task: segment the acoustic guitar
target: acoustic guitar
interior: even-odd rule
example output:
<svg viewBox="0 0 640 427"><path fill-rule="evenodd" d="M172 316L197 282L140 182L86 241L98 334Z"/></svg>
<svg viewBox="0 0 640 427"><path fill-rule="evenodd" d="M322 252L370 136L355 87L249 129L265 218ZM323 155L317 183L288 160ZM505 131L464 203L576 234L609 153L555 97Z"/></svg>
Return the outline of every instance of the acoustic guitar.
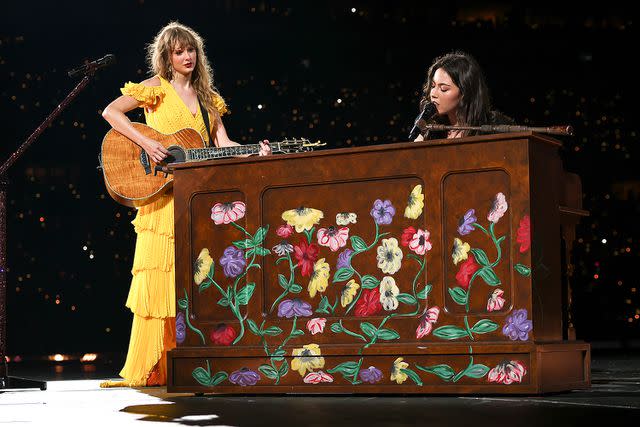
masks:
<svg viewBox="0 0 640 427"><path fill-rule="evenodd" d="M260 149L260 144L254 144L225 147L207 147L199 132L189 127L172 134L163 134L142 123L132 123L140 133L161 143L170 153L164 161L158 164L151 160L145 151L134 142L114 129L109 130L104 137L99 158L107 190L111 197L117 202L130 207L138 207L151 203L172 187L173 176L166 172L166 166L171 163L194 162L243 155L257 154ZM324 145L319 143L311 143L306 139L283 139L285 140L270 143L273 152L287 153L309 151L315 146Z"/></svg>

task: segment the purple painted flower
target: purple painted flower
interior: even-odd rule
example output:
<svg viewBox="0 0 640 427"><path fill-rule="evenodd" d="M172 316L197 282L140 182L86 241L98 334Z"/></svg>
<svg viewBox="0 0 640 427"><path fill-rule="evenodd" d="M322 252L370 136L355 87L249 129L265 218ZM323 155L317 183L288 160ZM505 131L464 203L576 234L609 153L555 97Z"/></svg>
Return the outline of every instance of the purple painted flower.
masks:
<svg viewBox="0 0 640 427"><path fill-rule="evenodd" d="M278 316L283 317L290 318L296 316L303 317L307 317L312 316L313 313L311 309L311 305L306 302L296 298L292 300L285 300L280 303L278 307Z"/></svg>
<svg viewBox="0 0 640 427"><path fill-rule="evenodd" d="M471 225L477 221L477 217L475 215L475 209L470 209L465 213L464 217L460 219L458 229L459 235L466 235L471 233L475 228Z"/></svg>
<svg viewBox="0 0 640 427"><path fill-rule="evenodd" d="M228 246L224 251L223 255L219 261L223 268L224 274L226 277L233 278L239 275L244 270L246 263L243 250L235 248L234 246Z"/></svg>
<svg viewBox="0 0 640 427"><path fill-rule="evenodd" d="M527 319L528 314L526 309L518 309L513 311L513 313L506 318L506 322L502 330L503 334L507 336L512 340L519 340L526 341L528 338L528 334L532 331L533 327L532 321Z"/></svg>
<svg viewBox="0 0 640 427"><path fill-rule="evenodd" d="M382 378L382 372L378 369L372 366L368 367L370 368L360 370L359 375L360 379L364 382L369 382L367 383L373 384L379 382Z"/></svg>
<svg viewBox="0 0 640 427"><path fill-rule="evenodd" d="M339 254L337 262L336 269L345 268L350 267L350 258L351 254L355 251L347 248Z"/></svg>
<svg viewBox="0 0 640 427"><path fill-rule="evenodd" d="M390 224L392 221L392 219L396 212L390 200L383 201L378 198L374 203L373 208L370 213L374 220L378 225L385 224Z"/></svg>
<svg viewBox="0 0 640 427"><path fill-rule="evenodd" d="M185 340L186 336L186 329L185 316L183 312L178 312L178 313L175 320L176 328L176 341L178 344L182 344Z"/></svg>
<svg viewBox="0 0 640 427"><path fill-rule="evenodd" d="M260 375L256 372L244 367L239 370L233 372L229 377L229 381L234 384L242 386L252 386L256 384L260 379Z"/></svg>

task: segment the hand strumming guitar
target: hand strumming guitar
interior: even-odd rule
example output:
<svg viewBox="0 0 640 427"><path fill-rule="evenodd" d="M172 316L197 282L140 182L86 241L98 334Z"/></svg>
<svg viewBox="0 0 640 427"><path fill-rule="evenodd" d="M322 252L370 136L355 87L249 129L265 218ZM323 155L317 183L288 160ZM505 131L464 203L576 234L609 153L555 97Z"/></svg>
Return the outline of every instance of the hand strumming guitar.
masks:
<svg viewBox="0 0 640 427"><path fill-rule="evenodd" d="M146 140L142 147L150 158L152 160L156 163L160 163L163 160L169 155L169 151L157 141L152 139Z"/></svg>

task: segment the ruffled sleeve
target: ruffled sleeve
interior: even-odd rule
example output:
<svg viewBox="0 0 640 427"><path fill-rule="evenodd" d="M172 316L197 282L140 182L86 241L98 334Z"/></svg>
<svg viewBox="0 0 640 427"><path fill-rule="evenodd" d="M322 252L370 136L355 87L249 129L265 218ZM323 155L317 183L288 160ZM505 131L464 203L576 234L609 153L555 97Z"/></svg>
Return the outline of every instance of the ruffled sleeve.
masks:
<svg viewBox="0 0 640 427"><path fill-rule="evenodd" d="M220 115L221 116L230 112L227 105L223 98L222 99L221 95L216 92L216 93L213 94L213 103L215 107Z"/></svg>
<svg viewBox="0 0 640 427"><path fill-rule="evenodd" d="M146 86L142 84L127 82L123 88L121 88L121 94L132 97L138 101L143 103L143 107L147 108L154 109L160 104L165 95L164 89L160 86Z"/></svg>

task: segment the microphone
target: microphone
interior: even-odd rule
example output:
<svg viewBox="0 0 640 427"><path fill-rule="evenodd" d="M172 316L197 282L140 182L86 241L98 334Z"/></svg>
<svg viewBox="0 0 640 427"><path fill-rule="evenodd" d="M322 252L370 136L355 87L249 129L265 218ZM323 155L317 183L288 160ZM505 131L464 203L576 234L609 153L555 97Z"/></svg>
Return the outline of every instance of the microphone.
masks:
<svg viewBox="0 0 640 427"><path fill-rule="evenodd" d="M68 76L73 78L79 75L92 74L98 69L116 63L115 56L112 54L108 54L103 57L94 61L86 63L83 65L72 70L68 71Z"/></svg>
<svg viewBox="0 0 640 427"><path fill-rule="evenodd" d="M437 106L432 102L427 102L420 113L417 117L411 130L408 139L413 142L413 136L414 132L417 127L420 120L427 120L434 116L437 112Z"/></svg>

